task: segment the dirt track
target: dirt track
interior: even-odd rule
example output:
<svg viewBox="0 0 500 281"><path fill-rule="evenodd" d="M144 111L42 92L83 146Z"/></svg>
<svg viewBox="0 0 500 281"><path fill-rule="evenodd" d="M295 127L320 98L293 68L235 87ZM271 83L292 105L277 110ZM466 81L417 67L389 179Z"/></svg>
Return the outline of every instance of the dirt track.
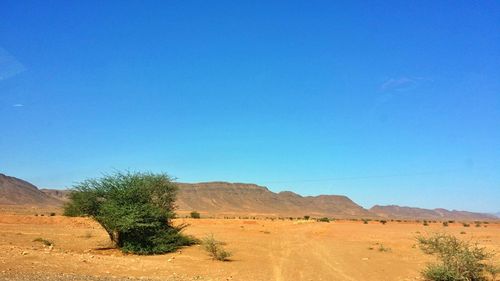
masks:
<svg viewBox="0 0 500 281"><path fill-rule="evenodd" d="M191 224L185 231L199 238L210 233L227 243L227 249L233 253L233 260L229 262L212 261L197 245L171 254L155 256L142 256L124 255L117 250L109 248L107 235L96 223L84 218L48 217L38 217L31 215L0 215L0 280L106 280L133 278L172 280L368 280L419 280L419 272L431 258L421 253L415 245L415 236L419 233L448 232L463 238L477 240L485 246L500 253L500 224L490 224L485 227L464 227L458 223L445 227L437 223L425 227L421 224L389 222L385 226L375 221L365 225L359 221L341 221L327 223L299 221L241 220L205 219L197 220L179 219L176 223L186 222ZM55 245L53 250L33 240L39 237L53 241ZM379 252L380 245L389 250Z"/></svg>

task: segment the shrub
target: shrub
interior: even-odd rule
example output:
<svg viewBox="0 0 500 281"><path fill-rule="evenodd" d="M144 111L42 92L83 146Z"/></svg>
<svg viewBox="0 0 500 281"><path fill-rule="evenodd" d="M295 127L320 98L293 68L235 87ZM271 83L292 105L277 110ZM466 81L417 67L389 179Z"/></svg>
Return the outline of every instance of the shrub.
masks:
<svg viewBox="0 0 500 281"><path fill-rule="evenodd" d="M190 217L196 219L200 219L201 217L200 213L197 212L197 211L193 211L190 213Z"/></svg>
<svg viewBox="0 0 500 281"><path fill-rule="evenodd" d="M380 220L380 223L384 225L388 222L385 220Z"/></svg>
<svg viewBox="0 0 500 281"><path fill-rule="evenodd" d="M177 187L168 176L164 174L117 172L97 179L90 179L76 185L70 196L70 201L65 205L64 212L65 216L89 216L98 222L108 234L112 242L123 251L138 254L157 254L175 251L178 247L194 244L196 239L182 235L181 231L186 225L173 226L171 220L174 216L174 203L177 191Z"/></svg>
<svg viewBox="0 0 500 281"><path fill-rule="evenodd" d="M500 267L495 266L490 264L486 266L485 270L489 275L492 281L496 281L497 280L496 276L500 274Z"/></svg>
<svg viewBox="0 0 500 281"><path fill-rule="evenodd" d="M46 246L52 246L55 244L52 241L42 238L39 237L39 238L34 239L33 242L39 242L45 245Z"/></svg>
<svg viewBox="0 0 500 281"><path fill-rule="evenodd" d="M386 247L382 244L380 244L378 250L378 251L383 252L390 252L391 250L390 248Z"/></svg>
<svg viewBox="0 0 500 281"><path fill-rule="evenodd" d="M224 242L216 240L213 235L213 234L207 236L203 239L201 243L203 247L213 259L221 261L228 261L228 259L231 255L231 253L227 251L223 248Z"/></svg>
<svg viewBox="0 0 500 281"><path fill-rule="evenodd" d="M470 227L470 224L466 223L461 224L465 227Z"/></svg>
<svg viewBox="0 0 500 281"><path fill-rule="evenodd" d="M310 216L309 215L305 215L303 218L305 219L303 220L309 220L310 218Z"/></svg>
<svg viewBox="0 0 500 281"><path fill-rule="evenodd" d="M325 222L329 223L330 221L330 219L326 217L321 218L317 219L318 222Z"/></svg>
<svg viewBox="0 0 500 281"><path fill-rule="evenodd" d="M53 212L52 213L51 211L50 216L55 216L57 214Z"/></svg>
<svg viewBox="0 0 500 281"><path fill-rule="evenodd" d="M442 223L444 227L447 227L448 225L448 221L447 223L446 221Z"/></svg>
<svg viewBox="0 0 500 281"><path fill-rule="evenodd" d="M424 227L425 226L429 226L428 222L425 220L423 222Z"/></svg>
<svg viewBox="0 0 500 281"><path fill-rule="evenodd" d="M368 224L368 220L364 219L363 220L363 224Z"/></svg>
<svg viewBox="0 0 500 281"><path fill-rule="evenodd" d="M457 280L478 281L482 281L486 280L485 273L488 266L485 262L492 257L491 253L480 247L476 244L471 244L468 242L462 241L451 235L445 234L436 234L427 238L422 236L417 237L418 242L420 247L424 253L437 256L439 263L428 265L426 269L421 273L426 280L435 281L453 281Z"/></svg>

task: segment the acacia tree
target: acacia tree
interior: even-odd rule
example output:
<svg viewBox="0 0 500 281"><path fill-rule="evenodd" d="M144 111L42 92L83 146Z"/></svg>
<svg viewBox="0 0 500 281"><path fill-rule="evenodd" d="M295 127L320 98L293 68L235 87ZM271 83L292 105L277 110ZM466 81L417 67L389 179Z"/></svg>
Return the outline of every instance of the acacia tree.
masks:
<svg viewBox="0 0 500 281"><path fill-rule="evenodd" d="M96 220L108 234L112 242L125 252L141 254L154 254L175 251L179 247L195 243L195 239L181 234L184 225L174 227L171 220L175 217L174 207L177 186L167 174L118 172L100 178L86 180L76 185L70 196L70 201L65 206L65 216L88 216Z"/></svg>

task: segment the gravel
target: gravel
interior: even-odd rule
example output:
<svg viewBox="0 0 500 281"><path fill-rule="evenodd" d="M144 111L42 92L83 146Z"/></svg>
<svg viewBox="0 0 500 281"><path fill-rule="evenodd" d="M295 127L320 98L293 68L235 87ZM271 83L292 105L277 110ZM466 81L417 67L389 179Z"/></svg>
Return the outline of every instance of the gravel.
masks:
<svg viewBox="0 0 500 281"><path fill-rule="evenodd" d="M163 278L159 278L131 277L119 277L113 276L109 277L95 276L90 276L70 274L59 274L35 273L18 273L0 272L0 281L48 281L46 280L55 281L176 281L207 280L200 277L189 278L185 277L175 276Z"/></svg>

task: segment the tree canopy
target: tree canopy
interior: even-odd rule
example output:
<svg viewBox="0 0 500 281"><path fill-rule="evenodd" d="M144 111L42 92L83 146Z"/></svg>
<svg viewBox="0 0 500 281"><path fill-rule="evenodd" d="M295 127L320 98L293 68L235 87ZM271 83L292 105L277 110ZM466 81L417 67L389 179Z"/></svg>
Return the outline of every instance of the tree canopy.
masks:
<svg viewBox="0 0 500 281"><path fill-rule="evenodd" d="M174 205L178 188L171 178L165 174L118 172L99 178L86 180L74 186L74 189L70 195L70 201L65 206L65 216L88 216L94 219L105 229L113 243L124 251L139 254L156 254L174 251L180 247L195 243L195 239L181 234L182 226L173 226L171 219L175 218Z"/></svg>

